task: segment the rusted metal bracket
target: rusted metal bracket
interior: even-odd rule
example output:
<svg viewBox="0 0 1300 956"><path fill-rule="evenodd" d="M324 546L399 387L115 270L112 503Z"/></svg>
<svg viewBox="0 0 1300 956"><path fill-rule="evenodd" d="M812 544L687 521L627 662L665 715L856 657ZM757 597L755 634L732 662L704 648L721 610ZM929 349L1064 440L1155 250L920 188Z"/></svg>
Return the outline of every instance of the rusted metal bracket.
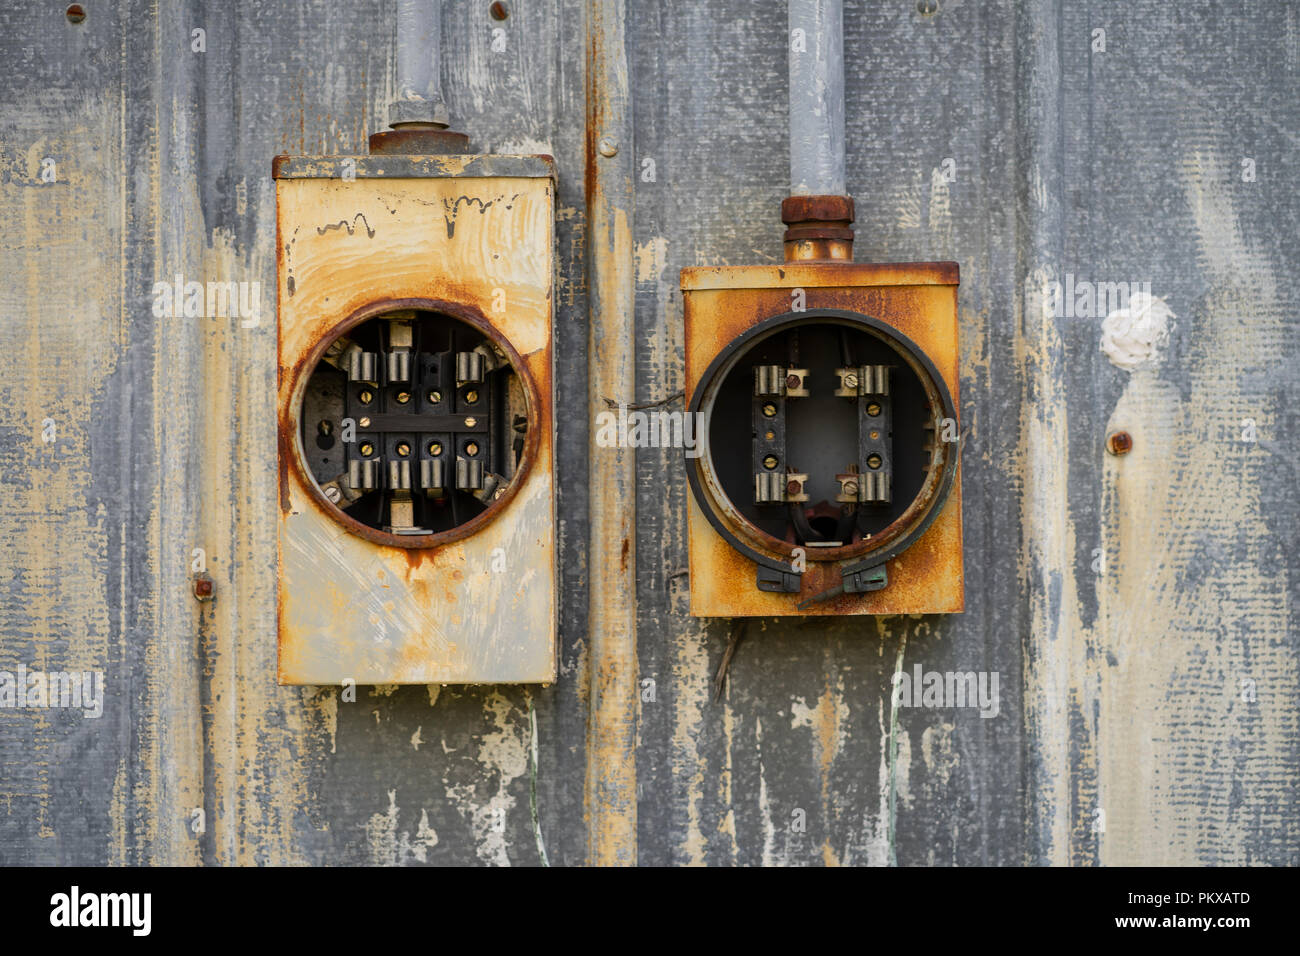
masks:
<svg viewBox="0 0 1300 956"><path fill-rule="evenodd" d="M851 565L841 569L841 582L830 588L799 603L796 608L802 610L813 604L825 602L846 593L864 593L882 590L889 584L885 564L876 565L872 562L865 562L855 565Z"/></svg>

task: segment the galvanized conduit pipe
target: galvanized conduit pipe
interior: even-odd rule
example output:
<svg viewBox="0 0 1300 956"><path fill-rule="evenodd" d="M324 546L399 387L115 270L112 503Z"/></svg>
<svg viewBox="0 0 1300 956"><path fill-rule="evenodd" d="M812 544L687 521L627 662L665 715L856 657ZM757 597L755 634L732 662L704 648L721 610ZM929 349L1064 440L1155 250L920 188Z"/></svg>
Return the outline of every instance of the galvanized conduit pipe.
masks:
<svg viewBox="0 0 1300 956"><path fill-rule="evenodd" d="M449 115L441 90L441 0L398 0L396 20L397 64L397 99L390 105L389 122L395 128L408 124L427 124L444 128L449 125Z"/></svg>
<svg viewBox="0 0 1300 956"><path fill-rule="evenodd" d="M853 201L846 195L845 116L842 0L788 0L789 66L790 196L782 205L782 217L789 227L785 237L786 259L852 259Z"/></svg>
<svg viewBox="0 0 1300 956"><path fill-rule="evenodd" d="M845 116L842 0L789 0L788 11L790 38L789 65L789 111L791 195L842 195L846 194Z"/></svg>
<svg viewBox="0 0 1300 956"><path fill-rule="evenodd" d="M589 863L597 865L635 865L637 856L636 731L638 711L635 548L635 449L599 446L595 417L607 408L606 399L631 405L635 398L633 329L635 280L633 257L634 171L628 61L624 38L625 0L588 0L586 191L588 248L589 466L588 639L587 647L588 713L585 795Z"/></svg>

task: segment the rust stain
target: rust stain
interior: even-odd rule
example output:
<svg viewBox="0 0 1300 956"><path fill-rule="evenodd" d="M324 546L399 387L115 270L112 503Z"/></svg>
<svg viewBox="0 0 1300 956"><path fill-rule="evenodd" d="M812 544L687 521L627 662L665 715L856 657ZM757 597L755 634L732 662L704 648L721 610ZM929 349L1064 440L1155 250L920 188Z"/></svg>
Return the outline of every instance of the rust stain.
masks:
<svg viewBox="0 0 1300 956"><path fill-rule="evenodd" d="M585 804L588 828L588 861L598 866L636 863L637 823L636 767L637 675L635 595L635 554L630 546L635 532L635 454L628 448L599 448L592 429L589 470L590 506L589 610L591 706L588 729ZM628 99L628 70L621 3L598 0L589 4L586 85L587 120L584 177L588 210L589 354L601 356L590 368L589 405L595 415L607 394L631 402L634 393L633 328L635 289L631 142L619 143L617 153L599 151L598 140L631 133Z"/></svg>
<svg viewBox="0 0 1300 956"><path fill-rule="evenodd" d="M1126 431L1117 431L1112 433L1108 436L1107 443L1107 449L1110 454L1116 456L1121 456L1125 455L1132 450L1133 444L1132 436Z"/></svg>

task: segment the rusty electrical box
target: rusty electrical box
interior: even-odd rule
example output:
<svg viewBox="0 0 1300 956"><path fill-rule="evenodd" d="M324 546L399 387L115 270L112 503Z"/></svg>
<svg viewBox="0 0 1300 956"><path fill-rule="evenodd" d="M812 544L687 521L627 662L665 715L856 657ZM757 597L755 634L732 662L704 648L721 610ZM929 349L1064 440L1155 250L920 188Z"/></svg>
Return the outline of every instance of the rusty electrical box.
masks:
<svg viewBox="0 0 1300 956"><path fill-rule="evenodd" d="M554 169L549 156L395 155L277 158L279 423L279 679L283 684L504 683L551 682L556 675L556 625L552 377Z"/></svg>
<svg viewBox="0 0 1300 956"><path fill-rule="evenodd" d="M692 615L718 616L950 613L964 609L958 430L957 265L951 262L862 264L839 257L842 229L811 231L812 239L787 232L787 247L807 254L779 265L687 268L681 273L685 307L686 385L689 410L696 415L701 448L685 461L692 491L688 523Z"/></svg>

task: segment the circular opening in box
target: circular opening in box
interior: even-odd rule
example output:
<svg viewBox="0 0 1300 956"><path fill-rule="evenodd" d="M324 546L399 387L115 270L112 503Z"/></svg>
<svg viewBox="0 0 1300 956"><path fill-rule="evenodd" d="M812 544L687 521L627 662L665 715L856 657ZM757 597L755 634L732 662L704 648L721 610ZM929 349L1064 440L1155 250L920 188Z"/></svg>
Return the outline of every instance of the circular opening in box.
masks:
<svg viewBox="0 0 1300 956"><path fill-rule="evenodd" d="M799 547L810 562L892 558L916 540L943 506L956 468L955 408L946 385L928 357L906 336L874 317L836 310L778 315L757 325L729 345L709 366L694 392L690 410L700 415L704 452L687 466L692 490L710 523L737 548L764 564L763 558L790 559Z"/></svg>
<svg viewBox="0 0 1300 956"><path fill-rule="evenodd" d="M297 409L297 453L317 502L349 530L376 542L406 548L432 548L471 534L501 510L520 485L536 452L533 419L537 405L533 384L517 352L478 313L447 303L406 300L362 310L323 338L306 361Z"/></svg>

